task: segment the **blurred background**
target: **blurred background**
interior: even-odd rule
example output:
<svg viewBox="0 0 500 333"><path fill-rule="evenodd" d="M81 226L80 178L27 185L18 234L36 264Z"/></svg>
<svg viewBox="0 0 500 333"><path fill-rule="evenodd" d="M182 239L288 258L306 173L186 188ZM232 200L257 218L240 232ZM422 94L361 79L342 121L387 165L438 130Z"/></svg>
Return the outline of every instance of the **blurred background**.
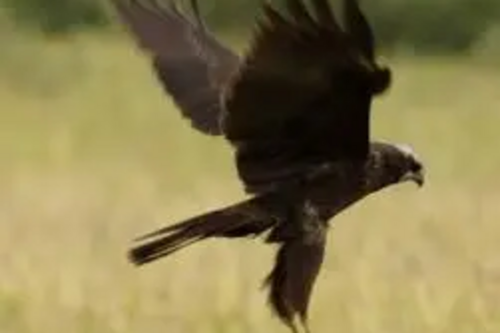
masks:
<svg viewBox="0 0 500 333"><path fill-rule="evenodd" d="M232 150L220 139L206 137L192 130L181 118L155 80L148 63L116 19L109 2L102 0L0 0L0 285L0 333L76 332L95 333L155 332L286 332L265 306L265 293L259 288L272 263L274 250L255 241L214 241L198 245L165 260L139 270L127 263L125 253L133 236L245 197L233 171ZM384 60L392 65L395 77L393 89L375 103L373 113L373 137L412 144L425 162L428 171L426 188L418 190L410 184L391 188L366 200L337 217L329 237L329 250L311 303L311 325L313 332L382 333L477 333L500 332L500 130L500 1L494 0L364 0L362 4L376 31ZM244 49L258 11L259 0L202 0L200 6L210 25L239 51Z"/></svg>

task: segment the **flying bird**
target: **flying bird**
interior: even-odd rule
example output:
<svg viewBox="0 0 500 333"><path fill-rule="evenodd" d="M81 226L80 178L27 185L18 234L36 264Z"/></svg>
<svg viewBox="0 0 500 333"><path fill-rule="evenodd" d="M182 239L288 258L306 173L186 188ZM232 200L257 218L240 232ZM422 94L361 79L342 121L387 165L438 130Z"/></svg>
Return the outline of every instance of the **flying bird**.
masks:
<svg viewBox="0 0 500 333"><path fill-rule="evenodd" d="M241 57L215 37L202 20L196 0L191 1L192 13L183 12L171 1L164 5L148 0L114 0L118 15L129 28L137 43L148 55L159 82L183 115L195 129L208 135L224 137L234 149L236 168L244 189L250 196L247 200L191 218L140 237L129 253L132 262L141 265L166 256L203 239L216 238L263 237L267 243L274 243L279 247L273 268L265 281L269 289L269 302L276 315L295 333L301 327L308 331L308 308L313 287L324 257L329 221L342 211L371 194L395 184L412 181L422 187L424 180L424 166L410 146L370 140L370 112L372 99L388 90L391 84L391 70L377 63L375 41L372 30L356 0L343 0L341 14L337 15L326 0L285 0L282 8L265 2L249 47Z"/></svg>

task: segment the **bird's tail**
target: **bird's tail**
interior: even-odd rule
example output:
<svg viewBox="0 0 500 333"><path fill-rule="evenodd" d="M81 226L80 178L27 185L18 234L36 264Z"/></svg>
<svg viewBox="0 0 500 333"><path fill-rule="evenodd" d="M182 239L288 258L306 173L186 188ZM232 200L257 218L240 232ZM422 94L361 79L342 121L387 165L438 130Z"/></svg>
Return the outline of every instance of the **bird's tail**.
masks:
<svg viewBox="0 0 500 333"><path fill-rule="evenodd" d="M227 237L231 238L236 237L255 236L267 230L277 223L265 211L269 203L268 198L262 196L246 200L219 210L214 211L203 214L173 225L165 227L136 239L139 243L130 250L129 257L132 262L137 265L142 265L171 254L187 246L207 238L216 237Z"/></svg>

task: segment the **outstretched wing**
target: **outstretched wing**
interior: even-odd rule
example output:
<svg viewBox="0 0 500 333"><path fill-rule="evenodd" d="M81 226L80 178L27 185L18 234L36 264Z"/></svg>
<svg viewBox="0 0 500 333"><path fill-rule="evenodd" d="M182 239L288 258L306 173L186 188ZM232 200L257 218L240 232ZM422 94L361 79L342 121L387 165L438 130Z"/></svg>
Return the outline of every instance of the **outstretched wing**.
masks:
<svg viewBox="0 0 500 333"><path fill-rule="evenodd" d="M270 4L264 5L264 15L252 45L226 96L226 113L224 117L224 128L227 138L235 144L239 151L239 173L247 185L268 183L280 178L294 177L308 166L330 161L359 160L366 158L369 148L369 113L372 96L387 89L390 82L390 70L378 66L374 60L374 46L372 33L355 0L344 0L345 29L339 25L327 0L311 0L311 10L307 10L304 0L286 0L287 13L283 14Z"/></svg>
<svg viewBox="0 0 500 333"><path fill-rule="evenodd" d="M297 332L295 319L299 319L307 331L308 308L313 287L323 262L327 231L327 224L319 218L314 210L306 205L298 215L293 217L278 229L273 230L268 241L282 243L277 255L275 265L266 282L270 289L269 294L269 301L275 312L283 322Z"/></svg>
<svg viewBox="0 0 500 333"><path fill-rule="evenodd" d="M221 44L205 27L199 15L196 0L191 0L195 19L190 19L185 15L170 1L166 6L161 6L153 0L114 0L117 11L123 22L127 24L141 47L150 53L155 72L165 90L175 101L183 115L190 120L195 128L207 134L217 135L221 133L219 122L221 110L221 91L229 78L239 65L239 57L228 48Z"/></svg>

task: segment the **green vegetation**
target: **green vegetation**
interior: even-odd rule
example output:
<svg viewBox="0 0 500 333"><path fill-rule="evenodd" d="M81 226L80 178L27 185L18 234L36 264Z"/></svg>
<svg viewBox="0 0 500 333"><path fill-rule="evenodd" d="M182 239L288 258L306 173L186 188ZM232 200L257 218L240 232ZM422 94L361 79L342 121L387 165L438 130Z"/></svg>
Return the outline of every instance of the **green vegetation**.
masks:
<svg viewBox="0 0 500 333"><path fill-rule="evenodd" d="M500 19L500 2L496 0L416 0L408 1L380 0L378 1L362 1L382 43L387 48L410 47L420 53L453 52L466 52L488 37L490 31L496 27ZM91 28L102 28L114 24L113 13L109 0L0 0L0 8L5 7L8 16L15 19L19 25L49 34L70 33L79 30ZM200 2L204 15L212 25L220 30L249 33L259 9L260 1L250 0L204 0ZM174 0L180 2L189 2L186 0ZM157 0L162 3L168 0ZM335 5L340 1L332 1ZM279 3L284 0L274 0Z"/></svg>
<svg viewBox="0 0 500 333"><path fill-rule="evenodd" d="M222 241L205 243L139 271L126 262L125 252L130 240L142 232L239 199L244 195L234 175L230 149L223 141L195 133L180 117L156 83L144 58L132 49L131 42L112 36L74 36L69 40L46 41L9 34L9 47L0 50L0 143L0 331L10 333L69 332L101 333L150 332L279 332L284 329L270 315L258 285L270 266L273 250L255 241L242 242ZM500 157L498 125L500 121L500 67L468 58L421 58L399 57L392 59L395 69L395 86L389 94L374 104L374 137L413 144L428 166L428 185L420 191L410 185L393 188L370 198L339 217L330 235L328 254L312 304L312 328L314 332L373 333L399 332L454 333L483 333L500 331L499 283Z"/></svg>
<svg viewBox="0 0 500 333"><path fill-rule="evenodd" d="M103 1L95 0L52 0L48 1L44 0L0 0L0 8L3 7L7 9L7 14L21 26L29 28L36 31L41 31L48 34L69 33L83 28L98 27L102 27L109 23L107 16L104 10Z"/></svg>

